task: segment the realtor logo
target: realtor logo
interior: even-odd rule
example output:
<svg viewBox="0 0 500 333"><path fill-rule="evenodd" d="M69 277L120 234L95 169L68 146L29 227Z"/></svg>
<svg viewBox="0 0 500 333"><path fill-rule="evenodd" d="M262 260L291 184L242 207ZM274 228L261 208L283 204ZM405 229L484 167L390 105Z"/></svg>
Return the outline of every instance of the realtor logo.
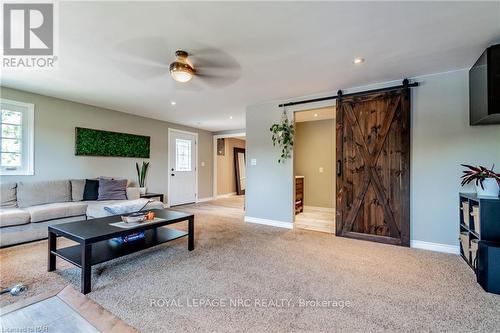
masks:
<svg viewBox="0 0 500 333"><path fill-rule="evenodd" d="M32 3L26 2L13 2L3 3L3 41L1 45L3 46L2 65L3 70L15 70L52 69L56 68L58 57L57 58L58 50L58 9L57 2L52 2L49 0L45 0L45 3L36 2Z"/></svg>
<svg viewBox="0 0 500 333"><path fill-rule="evenodd" d="M17 3L15 4L4 4L3 12L4 50L4 55L53 55L54 29L54 12L52 3L39 3L21 4Z"/></svg>

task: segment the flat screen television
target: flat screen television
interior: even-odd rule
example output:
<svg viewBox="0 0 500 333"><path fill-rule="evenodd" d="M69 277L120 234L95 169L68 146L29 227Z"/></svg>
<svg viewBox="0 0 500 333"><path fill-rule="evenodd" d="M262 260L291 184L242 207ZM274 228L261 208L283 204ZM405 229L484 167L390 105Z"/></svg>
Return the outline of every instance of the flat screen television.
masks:
<svg viewBox="0 0 500 333"><path fill-rule="evenodd" d="M469 87L470 125L477 125L500 124L500 44L496 44L486 49L469 71Z"/></svg>

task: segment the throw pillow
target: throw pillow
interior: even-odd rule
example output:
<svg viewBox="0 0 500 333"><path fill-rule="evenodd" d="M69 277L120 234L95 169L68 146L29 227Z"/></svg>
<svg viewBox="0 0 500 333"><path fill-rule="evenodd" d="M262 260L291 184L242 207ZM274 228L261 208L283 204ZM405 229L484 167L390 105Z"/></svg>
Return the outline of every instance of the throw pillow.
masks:
<svg viewBox="0 0 500 333"><path fill-rule="evenodd" d="M3 208L15 208L17 207L17 203L16 190L17 184L15 183L1 183L0 186L0 201L1 199L0 207Z"/></svg>
<svg viewBox="0 0 500 333"><path fill-rule="evenodd" d="M58 203L71 201L71 186L69 180L53 180L49 181L27 182L17 182L17 197L18 207L23 208L38 205L53 203Z"/></svg>
<svg viewBox="0 0 500 333"><path fill-rule="evenodd" d="M125 179L112 179L100 177L99 179L98 200L102 201L103 200L127 200L126 194L127 180Z"/></svg>
<svg viewBox="0 0 500 333"><path fill-rule="evenodd" d="M74 180L70 180L71 185L72 197L72 201L74 202L83 200L83 197L86 180L84 179L72 179Z"/></svg>
<svg viewBox="0 0 500 333"><path fill-rule="evenodd" d="M128 200L135 200L140 198L140 189L137 187L127 187L126 191L126 195Z"/></svg>
<svg viewBox="0 0 500 333"><path fill-rule="evenodd" d="M83 201L89 201L98 200L98 196L99 180L91 179L86 179L85 184L83 195Z"/></svg>

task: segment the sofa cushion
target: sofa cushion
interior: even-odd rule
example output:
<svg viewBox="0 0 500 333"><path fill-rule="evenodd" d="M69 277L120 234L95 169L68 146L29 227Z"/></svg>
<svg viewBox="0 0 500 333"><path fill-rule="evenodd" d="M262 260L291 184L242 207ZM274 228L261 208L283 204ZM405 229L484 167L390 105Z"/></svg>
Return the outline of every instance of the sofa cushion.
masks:
<svg viewBox="0 0 500 333"><path fill-rule="evenodd" d="M26 224L30 222L30 215L27 211L17 208L0 208L0 228L6 227Z"/></svg>
<svg viewBox="0 0 500 333"><path fill-rule="evenodd" d="M89 201L98 200L98 196L99 180L95 179L86 179L84 189L83 197L83 201Z"/></svg>
<svg viewBox="0 0 500 333"><path fill-rule="evenodd" d="M32 206L52 203L67 202L71 200L71 195L70 182L67 180L58 180L56 181L48 181L28 183L19 182L17 188L17 196L18 206L22 208Z"/></svg>
<svg viewBox="0 0 500 333"><path fill-rule="evenodd" d="M101 177L99 180L98 199L99 201L104 200L125 200L127 199L126 195L127 179L112 179Z"/></svg>
<svg viewBox="0 0 500 333"><path fill-rule="evenodd" d="M70 179L71 187L71 191L72 201L76 202L78 201L82 201L83 199L84 190L86 181L85 179L72 179L71 181Z"/></svg>
<svg viewBox="0 0 500 333"><path fill-rule="evenodd" d="M17 184L15 183L4 183L0 184L0 207L3 208L15 208L17 207L17 203L16 190Z"/></svg>
<svg viewBox="0 0 500 333"><path fill-rule="evenodd" d="M69 217L76 216L85 215L87 208L87 204L82 202L66 202L62 203L54 203L42 205L27 207L25 210L29 212L31 216L31 222L39 222L56 219Z"/></svg>

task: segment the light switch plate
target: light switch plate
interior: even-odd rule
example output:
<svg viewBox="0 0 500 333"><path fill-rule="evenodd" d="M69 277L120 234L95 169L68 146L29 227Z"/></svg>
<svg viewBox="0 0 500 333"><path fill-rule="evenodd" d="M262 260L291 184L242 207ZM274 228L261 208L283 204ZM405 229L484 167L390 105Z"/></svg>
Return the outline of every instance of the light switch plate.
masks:
<svg viewBox="0 0 500 333"><path fill-rule="evenodd" d="M324 168L323 167L319 167L319 173L323 173L324 172Z"/></svg>
<svg viewBox="0 0 500 333"><path fill-rule="evenodd" d="M251 159L251 165L257 165L257 160L255 159Z"/></svg>
<svg viewBox="0 0 500 333"><path fill-rule="evenodd" d="M205 162L203 160L201 163L202 168L203 167L205 166Z"/></svg>

